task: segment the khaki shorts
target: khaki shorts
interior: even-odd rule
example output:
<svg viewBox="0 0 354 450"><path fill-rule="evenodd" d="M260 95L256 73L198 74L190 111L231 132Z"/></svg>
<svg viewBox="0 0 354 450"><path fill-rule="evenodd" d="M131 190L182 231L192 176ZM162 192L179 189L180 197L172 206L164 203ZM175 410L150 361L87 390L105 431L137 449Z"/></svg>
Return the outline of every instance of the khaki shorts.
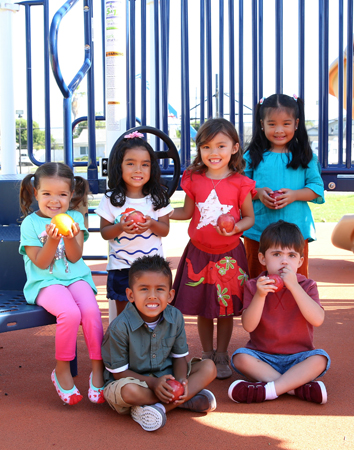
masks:
<svg viewBox="0 0 354 450"><path fill-rule="evenodd" d="M127 377L112 382L105 387L103 393L106 400L110 407L114 410L120 414L130 414L130 408L134 405L127 404L123 399L121 395L121 390L125 385L130 383L138 385L148 389L147 383L138 379L131 377ZM187 378L191 371L192 365L200 361L200 358L192 358L188 363L187 374Z"/></svg>

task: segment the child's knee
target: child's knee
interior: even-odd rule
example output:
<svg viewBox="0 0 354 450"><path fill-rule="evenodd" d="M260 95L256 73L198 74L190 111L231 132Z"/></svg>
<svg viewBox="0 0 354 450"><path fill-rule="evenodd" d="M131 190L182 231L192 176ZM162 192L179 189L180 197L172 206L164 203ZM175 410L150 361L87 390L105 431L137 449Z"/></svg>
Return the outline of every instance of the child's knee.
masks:
<svg viewBox="0 0 354 450"><path fill-rule="evenodd" d="M250 358L254 359L255 358L245 353L237 353L237 354L233 356L232 360L233 364L236 368L242 372L242 368L243 369L247 368L252 360Z"/></svg>
<svg viewBox="0 0 354 450"><path fill-rule="evenodd" d="M66 310L61 313L57 316L57 323L65 324L68 328L69 327L79 326L81 322L81 314L79 309L77 308L71 308L70 310Z"/></svg>
<svg viewBox="0 0 354 450"><path fill-rule="evenodd" d="M132 383L127 383L121 388L121 392L120 393L121 397L125 403L132 405L136 404L137 400L139 397L139 391L141 392L142 387L140 385Z"/></svg>

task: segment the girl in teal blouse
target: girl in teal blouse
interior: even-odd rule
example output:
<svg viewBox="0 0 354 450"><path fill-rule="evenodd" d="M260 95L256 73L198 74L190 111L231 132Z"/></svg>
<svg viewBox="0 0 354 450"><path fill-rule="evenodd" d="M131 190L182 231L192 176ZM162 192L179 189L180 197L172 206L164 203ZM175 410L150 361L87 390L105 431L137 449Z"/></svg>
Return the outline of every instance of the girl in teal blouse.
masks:
<svg viewBox="0 0 354 450"><path fill-rule="evenodd" d="M254 134L244 157L246 161L245 175L256 181L257 195L253 198L255 217L255 225L244 233L244 240L251 278L255 278L265 269L258 260L258 251L260 236L263 231L268 225L281 219L285 221L295 223L300 229L306 242L304 253L304 262L298 272L308 277L308 243L316 239L314 222L308 202L324 203L324 188L319 163L310 146L305 125L304 108L303 101L295 96L291 97L283 94L275 94L267 98L262 98L256 107L255 115Z"/></svg>

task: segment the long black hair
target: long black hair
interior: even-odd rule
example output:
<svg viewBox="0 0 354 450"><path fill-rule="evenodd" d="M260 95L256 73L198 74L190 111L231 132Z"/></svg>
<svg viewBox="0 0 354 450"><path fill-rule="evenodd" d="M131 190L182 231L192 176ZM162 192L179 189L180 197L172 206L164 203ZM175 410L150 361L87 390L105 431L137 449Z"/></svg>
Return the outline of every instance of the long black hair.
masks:
<svg viewBox="0 0 354 450"><path fill-rule="evenodd" d="M161 183L161 173L156 154L148 142L138 137L126 138L114 145L112 149L108 171L108 189L105 195L110 198L111 205L121 207L125 204L127 188L122 175L122 164L124 156L127 151L138 147L146 149L150 156L151 164L151 169L150 178L147 183L143 186L142 191L144 196L150 195L155 210L161 209L169 204L167 189ZM110 196L106 195L111 192Z"/></svg>
<svg viewBox="0 0 354 450"><path fill-rule="evenodd" d="M305 126L304 105L302 99L282 94L274 94L262 100L256 105L254 121L254 133L248 148L251 161L251 167L256 168L263 159L263 154L271 148L271 143L266 137L261 125L261 121L264 121L270 109L285 109L298 121L298 125L293 137L287 144L288 154L288 163L286 167L296 169L300 166L306 169L313 156L313 153L309 141L307 131Z"/></svg>

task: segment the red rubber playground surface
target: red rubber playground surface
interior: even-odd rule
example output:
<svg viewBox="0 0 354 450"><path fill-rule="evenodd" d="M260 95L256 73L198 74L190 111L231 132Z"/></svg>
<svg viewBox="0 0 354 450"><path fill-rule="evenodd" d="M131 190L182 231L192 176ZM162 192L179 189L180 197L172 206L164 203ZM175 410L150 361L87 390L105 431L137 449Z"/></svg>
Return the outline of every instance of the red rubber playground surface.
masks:
<svg viewBox="0 0 354 450"><path fill-rule="evenodd" d="M94 405L88 401L87 392L90 367L87 351L81 331L78 337L78 354L79 374L74 382L85 397L77 406L63 406L50 380L50 374L55 365L54 356L54 344L55 326L50 326L0 334L0 449L101 449L105 448L132 449L176 449L262 449L311 450L354 449L354 388L353 384L354 366L354 254L333 247L330 238L334 224L317 224L318 241L310 244L310 276L318 282L322 303L326 311L325 323L315 331L315 346L326 350L332 358L332 367L322 379L327 387L329 401L324 405L311 404L294 397L285 395L273 401L250 405L233 403L226 397L229 383L238 378L235 373L229 380L216 380L208 387L217 397L217 410L207 415L199 414L183 410L175 410L169 414L165 427L155 432L147 433L128 416L119 416L106 405ZM185 224L172 223L170 235L165 242L166 255L176 267L187 238ZM197 334L196 317L185 316L186 328L191 355L201 355L201 348ZM98 301L102 312L104 327L108 327L108 306L105 297L105 277L97 277L95 281L99 289ZM234 320L234 330L229 352L245 344L247 337L238 318ZM96 268L104 266L92 263Z"/></svg>

